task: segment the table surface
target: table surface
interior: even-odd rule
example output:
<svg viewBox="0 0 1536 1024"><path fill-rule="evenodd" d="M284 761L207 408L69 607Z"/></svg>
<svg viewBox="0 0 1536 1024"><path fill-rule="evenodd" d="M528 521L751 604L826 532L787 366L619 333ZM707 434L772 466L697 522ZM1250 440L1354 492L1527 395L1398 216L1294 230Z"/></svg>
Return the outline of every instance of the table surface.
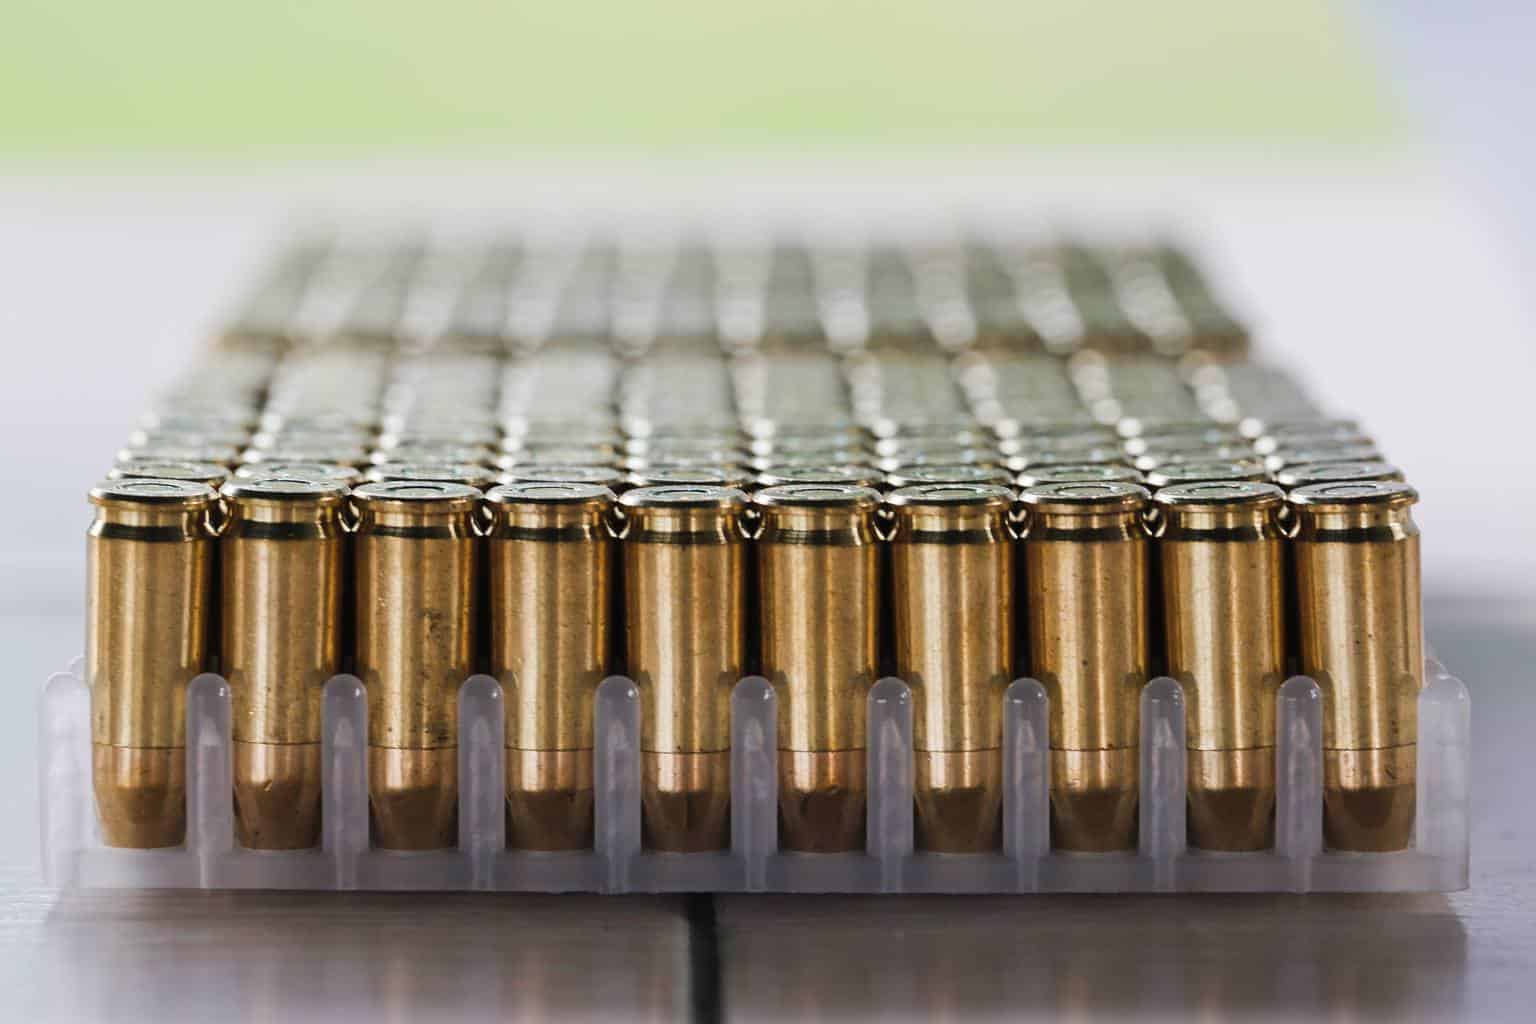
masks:
<svg viewBox="0 0 1536 1024"><path fill-rule="evenodd" d="M1526 473L1527 394L1536 364L1522 293L1485 219L1432 170L1414 164L1264 164L1215 156L1058 158L1016 154L955 166L938 162L791 168L637 166L632 168L331 166L258 175L145 171L109 177L0 176L0 275L24 283L2 311L10 373L0 376L1 468L35 499L4 504L0 546L0 638L16 676L0 726L0 767L17 783L0 794L0 989L21 1018L62 1020L451 1019L510 1016L627 1017L927 1017L936 1013L1150 1019L1245 1015L1274 1018L1525 1020L1536 989L1536 817L1522 770L1536 705L1535 480ZM1429 641L1472 689L1475 773L1472 889L1450 896L889 898L745 896L703 899L250 893L60 893L43 888L36 863L36 693L80 649L82 482L95 478L149 391L191 352L218 301L295 206L369 205L464 226L478 208L497 216L708 215L746 202L781 219L870 218L932 228L910 201L921 193L928 208L978 219L988 210L1097 225L1178 218L1202 241L1276 357L1303 368L1322 397L1360 413L1422 488Z"/></svg>

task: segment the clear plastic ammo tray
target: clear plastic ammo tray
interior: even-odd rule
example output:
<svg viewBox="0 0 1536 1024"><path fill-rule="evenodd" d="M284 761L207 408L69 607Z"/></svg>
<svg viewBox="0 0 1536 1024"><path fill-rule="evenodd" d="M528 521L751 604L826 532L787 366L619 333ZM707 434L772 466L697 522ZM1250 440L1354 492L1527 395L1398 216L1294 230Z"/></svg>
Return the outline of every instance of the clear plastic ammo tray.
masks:
<svg viewBox="0 0 1536 1024"><path fill-rule="evenodd" d="M641 847L640 700L630 679L609 677L595 699L595 842L592 851L562 853L511 851L505 844L504 712L501 689L491 676L474 675L459 690L459 847L439 852L394 852L369 847L366 696L355 676L336 676L324 689L322 843L318 849L292 852L249 851L235 843L229 689L223 678L207 673L191 681L187 703L187 843L163 850L112 849L102 845L92 804L89 699L80 661L48 680L41 707L42 858L47 881L64 888L664 892L1027 893L1094 892L1334 892L1453 891L1467 887L1469 853L1469 700L1464 684L1431 657L1419 699L1416 826L1412 848L1392 853L1332 853L1322 843L1322 696L1313 680L1295 676L1278 692L1276 846L1255 853L1207 853L1186 847L1186 703L1177 681L1155 678L1142 690L1138 848L1124 853L1061 853L1050 849L1047 694L1034 679L1017 679L1003 696L1003 845L995 854L942 854L914 851L911 691L898 679L882 679L869 694L867 840L864 853L805 854L778 849L776 694L761 676L742 679L732 694L731 837L728 851L656 854Z"/></svg>

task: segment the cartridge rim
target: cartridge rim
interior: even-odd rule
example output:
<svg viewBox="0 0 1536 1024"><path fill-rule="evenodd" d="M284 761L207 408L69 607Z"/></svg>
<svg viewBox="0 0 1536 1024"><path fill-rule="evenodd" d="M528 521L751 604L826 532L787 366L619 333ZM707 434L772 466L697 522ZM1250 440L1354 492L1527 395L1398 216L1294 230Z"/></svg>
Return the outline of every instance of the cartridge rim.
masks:
<svg viewBox="0 0 1536 1024"><path fill-rule="evenodd" d="M1146 474L1145 481L1148 486L1155 489L1163 489L1195 483L1216 482L1264 481L1265 471L1263 464L1258 459L1248 460L1237 459L1176 463L1171 463L1155 468Z"/></svg>
<svg viewBox="0 0 1536 1024"><path fill-rule="evenodd" d="M753 504L769 508L787 507L796 508L827 508L872 509L880 504L881 494L870 487L849 484L812 482L772 486L756 492L752 497Z"/></svg>
<svg viewBox="0 0 1536 1024"><path fill-rule="evenodd" d="M485 493L485 501L495 504L580 505L612 503L616 496L608 487L600 484L568 481L526 481L498 486Z"/></svg>
<svg viewBox="0 0 1536 1024"><path fill-rule="evenodd" d="M426 505L437 505L444 511L473 510L483 497L481 491L468 485L441 481L384 481L364 484L352 491L352 498L364 504L388 504L416 508Z"/></svg>
<svg viewBox="0 0 1536 1024"><path fill-rule="evenodd" d="M361 475L355 467L325 462L303 461L276 461L267 462L244 463L235 469L233 476L240 479L250 479L269 476L312 478L338 481L349 484L357 481Z"/></svg>
<svg viewBox="0 0 1536 1024"><path fill-rule="evenodd" d="M596 484L612 489L623 485L626 479L625 474L612 467L593 465L559 465L543 466L532 465L504 471L498 475L498 483L504 486L521 483L573 483Z"/></svg>
<svg viewBox="0 0 1536 1024"><path fill-rule="evenodd" d="M305 502L338 503L351 492L343 481L297 476L260 476L233 479L225 483L220 490L220 496L230 500L252 500L268 502Z"/></svg>
<svg viewBox="0 0 1536 1024"><path fill-rule="evenodd" d="M745 472L730 466L701 466L681 465L638 469L629 474L627 481L632 487L641 488L674 484L685 485L702 485L742 489L750 478Z"/></svg>
<svg viewBox="0 0 1536 1024"><path fill-rule="evenodd" d="M1042 512L1052 512L1093 514L1115 511L1137 511L1145 508L1151 498L1150 490L1138 484L1114 481L1091 481L1042 484L1027 488L1019 494L1020 501Z"/></svg>
<svg viewBox="0 0 1536 1024"><path fill-rule="evenodd" d="M638 488L629 491L619 498L619 503L628 508L730 508L744 506L748 501L748 495L740 489L699 484L665 484Z"/></svg>
<svg viewBox="0 0 1536 1024"><path fill-rule="evenodd" d="M885 475L873 467L849 463L833 463L824 465L782 465L766 469L758 475L757 482L760 487L767 488L799 484L842 484L866 487L876 486L886 481Z"/></svg>
<svg viewBox="0 0 1536 1024"><path fill-rule="evenodd" d="M185 460L146 459L118 464L109 471L107 479L169 479L204 483L215 488L229 477L229 472L225 467L216 463Z"/></svg>
<svg viewBox="0 0 1536 1024"><path fill-rule="evenodd" d="M1164 487L1155 492L1152 499L1157 504L1185 508L1208 507L1226 508L1236 506L1277 506L1285 500L1284 492L1273 484L1254 481L1198 481Z"/></svg>
<svg viewBox="0 0 1536 1024"><path fill-rule="evenodd" d="M1381 460L1366 460L1358 462L1300 464L1282 470L1275 474L1275 482L1285 488L1299 488L1319 483L1398 479L1402 477L1402 470L1395 464Z"/></svg>
<svg viewBox="0 0 1536 1024"><path fill-rule="evenodd" d="M493 471L481 464L448 462L441 463L411 462L407 463L389 463L371 467L363 478L368 482L409 481L441 481L463 483L481 488L490 486L494 475Z"/></svg>
<svg viewBox="0 0 1536 1024"><path fill-rule="evenodd" d="M196 509L210 504L218 497L213 488L205 484L193 481L152 478L106 479L90 489L88 497L91 503L97 505L129 504Z"/></svg>
<svg viewBox="0 0 1536 1024"><path fill-rule="evenodd" d="M1011 489L1002 485L971 483L932 483L897 488L886 495L886 502L895 507L946 507L965 506L985 508L1006 508L1012 505L1013 493Z"/></svg>
<svg viewBox="0 0 1536 1024"><path fill-rule="evenodd" d="M1417 502L1419 497L1415 488L1402 481L1354 481L1318 483L1298 488L1290 492L1289 499L1292 504L1312 508L1347 507L1366 505L1409 505Z"/></svg>
<svg viewBox="0 0 1536 1024"><path fill-rule="evenodd" d="M1058 483L1117 482L1142 484L1143 474L1133 467L1110 463L1075 463L1056 466L1044 466L1019 473L1015 481L1018 487L1025 489L1036 486Z"/></svg>
<svg viewBox="0 0 1536 1024"><path fill-rule="evenodd" d="M1012 475L1007 470L991 465L974 463L943 463L908 465L899 467L886 475L886 484L896 489L935 484L983 484L1007 487L1013 482Z"/></svg>

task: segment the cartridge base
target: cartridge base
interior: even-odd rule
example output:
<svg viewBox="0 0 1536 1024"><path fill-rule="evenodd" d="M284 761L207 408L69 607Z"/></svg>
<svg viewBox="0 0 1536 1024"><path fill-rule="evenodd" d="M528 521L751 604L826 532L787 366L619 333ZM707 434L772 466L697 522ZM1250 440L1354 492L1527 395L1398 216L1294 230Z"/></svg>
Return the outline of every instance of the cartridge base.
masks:
<svg viewBox="0 0 1536 1024"><path fill-rule="evenodd" d="M1329 849L1360 852L1389 852L1410 847L1415 825L1417 744L1408 744L1386 748L1350 750L1324 750L1324 842Z"/></svg>
<svg viewBox="0 0 1536 1024"><path fill-rule="evenodd" d="M642 783L643 839L647 848L668 852L694 852L726 849L729 841L730 771L730 751L698 753L674 753L642 752Z"/></svg>
<svg viewBox="0 0 1536 1024"><path fill-rule="evenodd" d="M92 769L97 811L104 844L111 847L145 849L179 846L185 842L186 822L185 748L139 748L92 744Z"/></svg>
<svg viewBox="0 0 1536 1024"><path fill-rule="evenodd" d="M1139 751L1136 747L1101 750L1051 750L1051 834L1053 847L1060 850L1084 852L1108 852L1134 849L1136 844Z"/></svg>
<svg viewBox="0 0 1536 1024"><path fill-rule="evenodd" d="M1189 750L1187 773L1188 797L1188 841L1193 848L1217 851L1249 851L1269 849L1274 844L1275 774L1275 751L1272 747L1226 750Z"/></svg>
<svg viewBox="0 0 1536 1024"><path fill-rule="evenodd" d="M320 834L321 773L321 745L317 743L295 744L267 744L235 741L233 745L233 762L236 836L239 843L247 848L265 850L305 849L318 845Z"/></svg>
<svg viewBox="0 0 1536 1024"><path fill-rule="evenodd" d="M999 749L949 752L917 751L915 757L914 789L915 803L915 846L922 850L951 853L984 852L999 849L1001 844L1001 810L1002 798L1001 753Z"/></svg>
<svg viewBox="0 0 1536 1024"><path fill-rule="evenodd" d="M594 833L593 754L591 750L531 750L508 747L506 751L507 842L510 848L549 851L591 849Z"/></svg>
<svg viewBox="0 0 1536 1024"><path fill-rule="evenodd" d="M385 850L428 850L454 847L457 843L457 748L408 749L372 746L369 750L370 815L374 843Z"/></svg>
<svg viewBox="0 0 1536 1024"><path fill-rule="evenodd" d="M800 852L828 853L862 850L865 844L866 758L864 750L806 752L780 749L778 759L778 780L780 845L783 849Z"/></svg>

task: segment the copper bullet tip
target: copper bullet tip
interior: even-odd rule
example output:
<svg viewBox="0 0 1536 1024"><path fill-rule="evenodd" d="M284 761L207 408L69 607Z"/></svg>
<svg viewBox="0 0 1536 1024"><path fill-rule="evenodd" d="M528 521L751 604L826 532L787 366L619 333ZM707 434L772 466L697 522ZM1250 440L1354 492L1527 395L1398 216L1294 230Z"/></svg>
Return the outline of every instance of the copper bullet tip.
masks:
<svg viewBox="0 0 1536 1024"><path fill-rule="evenodd" d="M1108 852L1134 849L1136 844L1138 789L1138 750L1133 747L1107 750L1052 750L1051 825L1053 847L1064 850L1082 852Z"/></svg>
<svg viewBox="0 0 1536 1024"><path fill-rule="evenodd" d="M1275 797L1274 747L1263 747L1237 750L1189 750L1188 755L1188 834L1190 846L1201 849L1220 851L1249 851L1270 849L1273 845Z"/></svg>
<svg viewBox="0 0 1536 1024"><path fill-rule="evenodd" d="M861 750L818 752L780 750L778 763L780 823L780 846L787 850L818 853L842 852L863 850L865 843L866 754Z"/></svg>
<svg viewBox="0 0 1536 1024"><path fill-rule="evenodd" d="M103 841L112 847L148 849L178 846L185 842L185 748L134 748L95 744L92 751L94 788Z"/></svg>
<svg viewBox="0 0 1536 1024"><path fill-rule="evenodd" d="M450 848L457 846L457 748L409 749L374 747L369 750L370 805L374 843L383 849L400 850L428 850Z"/></svg>
<svg viewBox="0 0 1536 1024"><path fill-rule="evenodd" d="M1324 842L1329 849L1360 852L1390 852L1409 848L1413 836L1416 807L1416 743L1386 748L1347 750L1324 750Z"/></svg>
<svg viewBox="0 0 1536 1024"><path fill-rule="evenodd" d="M986 852L998 849L1001 842L1001 814L1002 792L1000 750L991 749L954 752L917 751L915 770L916 831L915 842L918 849L950 853Z"/></svg>
<svg viewBox="0 0 1536 1024"><path fill-rule="evenodd" d="M233 743L234 769L235 824L238 842L249 849L270 850L308 849L317 845L320 837L321 773L321 746L317 743L291 744L237 742Z"/></svg>
<svg viewBox="0 0 1536 1024"><path fill-rule="evenodd" d="M729 751L702 753L669 753L643 752L642 759L643 840L647 848L667 852L697 852L726 849L729 841L730 765Z"/></svg>
<svg viewBox="0 0 1536 1024"><path fill-rule="evenodd" d="M519 849L550 851L590 849L594 835L593 804L594 803L592 750L527 750L508 748L506 752L506 797L508 812L507 845Z"/></svg>

